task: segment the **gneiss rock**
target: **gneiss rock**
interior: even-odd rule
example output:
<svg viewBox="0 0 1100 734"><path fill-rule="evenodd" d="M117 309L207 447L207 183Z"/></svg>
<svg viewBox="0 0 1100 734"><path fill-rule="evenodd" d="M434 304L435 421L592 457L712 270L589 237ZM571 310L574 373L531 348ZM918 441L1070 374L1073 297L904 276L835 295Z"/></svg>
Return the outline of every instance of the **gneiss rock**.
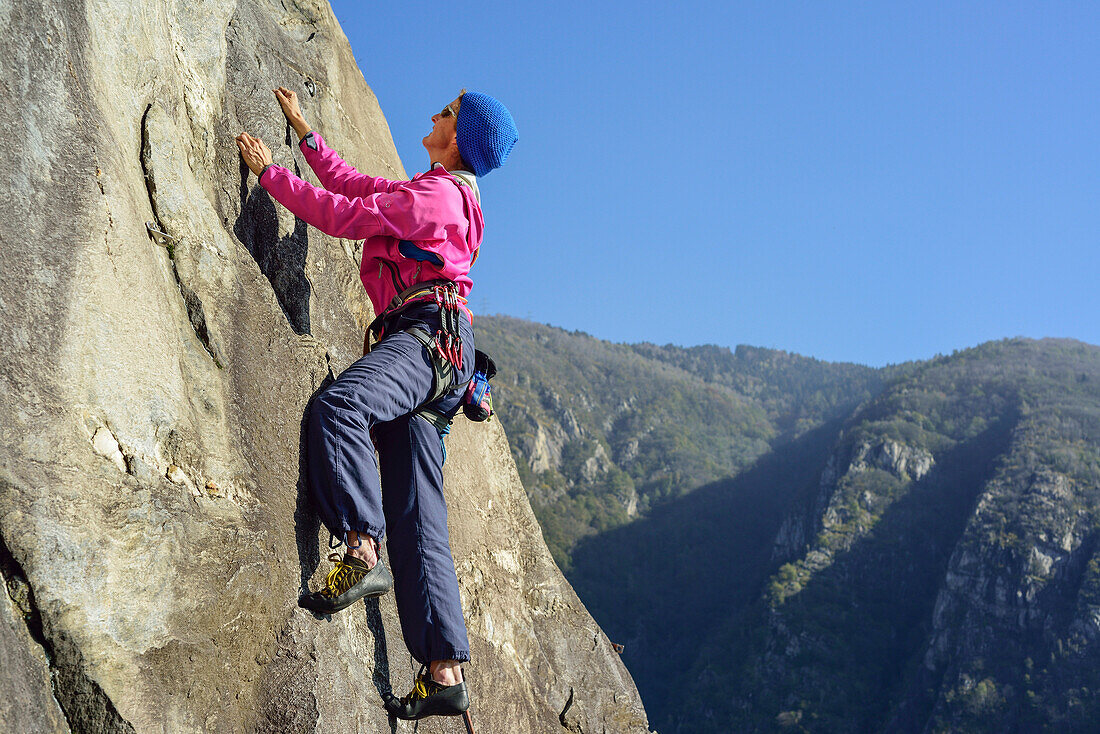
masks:
<svg viewBox="0 0 1100 734"><path fill-rule="evenodd" d="M8 588L26 588L29 611L0 599L0 641L6 662L0 684L0 729L111 731L390 731L381 700L391 684L403 694L417 667L405 652L391 595L329 619L316 619L295 605L301 586L327 569L318 560L323 535L305 493L300 429L310 395L357 357L371 312L357 276L358 244L324 237L275 204L241 164L233 136L246 129L272 145L276 161L308 176L270 89L282 84L298 91L309 118L354 165L377 176L404 177L383 117L327 4L319 2L0 2L6 37L0 102L12 117L0 147L7 182L0 200L0 433L0 527ZM452 538L473 650L469 674L475 720L482 732L547 732L567 721L577 731L646 731L645 713L629 675L549 557L497 421L477 426L459 422L450 440L446 476Z"/></svg>

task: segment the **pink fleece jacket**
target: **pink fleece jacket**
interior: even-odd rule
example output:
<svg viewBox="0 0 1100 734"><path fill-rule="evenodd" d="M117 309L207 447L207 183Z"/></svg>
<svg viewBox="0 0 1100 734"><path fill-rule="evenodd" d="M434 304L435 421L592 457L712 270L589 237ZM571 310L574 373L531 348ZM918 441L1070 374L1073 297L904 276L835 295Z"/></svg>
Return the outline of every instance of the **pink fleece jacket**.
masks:
<svg viewBox="0 0 1100 734"><path fill-rule="evenodd" d="M482 240L484 223L480 205L470 187L463 185L440 165L407 181L395 181L363 175L327 147L319 134L311 131L298 146L325 189L311 185L283 167L271 164L260 176L260 183L274 198L301 219L333 237L364 240L360 277L377 315L383 311L396 294L417 283L438 279L454 280L460 296L467 298L473 283L468 275Z"/></svg>

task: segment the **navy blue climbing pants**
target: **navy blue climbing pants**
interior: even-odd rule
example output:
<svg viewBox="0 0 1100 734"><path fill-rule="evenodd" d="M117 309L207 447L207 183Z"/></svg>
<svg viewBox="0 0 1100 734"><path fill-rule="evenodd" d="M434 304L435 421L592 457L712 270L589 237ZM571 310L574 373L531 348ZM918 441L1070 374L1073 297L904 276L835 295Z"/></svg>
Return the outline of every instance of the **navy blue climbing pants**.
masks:
<svg viewBox="0 0 1100 734"><path fill-rule="evenodd" d="M386 540L403 637L413 657L423 665L435 660L469 660L469 648L447 528L442 469L444 455L440 432L425 419L411 414L431 396L434 374L427 348L402 330L417 324L433 335L439 327L438 309L432 304L410 308L369 352L343 372L331 385L315 397L310 410L308 439L310 484L321 519L332 534L344 540L348 530ZM464 365L454 384L465 385L472 375L474 358L473 330L465 316L460 318ZM445 393L431 407L452 417L460 407L462 390Z"/></svg>

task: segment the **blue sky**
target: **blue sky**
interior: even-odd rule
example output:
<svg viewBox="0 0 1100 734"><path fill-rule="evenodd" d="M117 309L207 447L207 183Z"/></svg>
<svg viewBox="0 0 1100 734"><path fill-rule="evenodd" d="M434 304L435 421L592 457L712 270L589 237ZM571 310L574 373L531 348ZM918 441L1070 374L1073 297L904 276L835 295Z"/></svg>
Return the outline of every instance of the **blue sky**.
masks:
<svg viewBox="0 0 1100 734"><path fill-rule="evenodd" d="M521 137L506 166L481 179L487 230L470 300L475 313L505 313L624 342L769 346L823 359L879 365L929 357L1006 336L1060 336L1100 342L1100 3L603 3L365 3L336 0L333 5L366 80L379 99L409 175L428 165L420 140L431 128L430 118L463 87L495 95L512 109Z"/></svg>

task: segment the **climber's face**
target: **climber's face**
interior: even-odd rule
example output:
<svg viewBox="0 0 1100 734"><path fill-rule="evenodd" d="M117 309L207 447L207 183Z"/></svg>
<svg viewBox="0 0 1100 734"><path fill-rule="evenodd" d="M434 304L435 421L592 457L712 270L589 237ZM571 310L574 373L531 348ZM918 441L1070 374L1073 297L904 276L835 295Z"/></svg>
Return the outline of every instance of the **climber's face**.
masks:
<svg viewBox="0 0 1100 734"><path fill-rule="evenodd" d="M461 101L461 95L432 116L433 128L431 132L423 138L422 143L433 162L441 161L449 150L457 153L457 116Z"/></svg>

